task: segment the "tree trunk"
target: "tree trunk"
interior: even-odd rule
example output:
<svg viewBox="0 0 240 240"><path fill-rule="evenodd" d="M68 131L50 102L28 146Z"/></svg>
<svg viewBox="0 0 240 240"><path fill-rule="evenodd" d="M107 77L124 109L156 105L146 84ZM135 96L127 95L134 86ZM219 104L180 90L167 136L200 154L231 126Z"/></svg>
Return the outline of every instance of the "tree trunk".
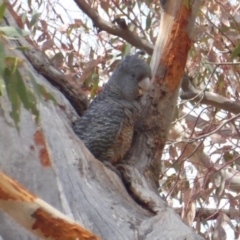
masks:
<svg viewBox="0 0 240 240"><path fill-rule="evenodd" d="M9 126L4 118L0 118L0 130L1 142L0 146L1 158L0 167L3 172L7 174L40 198L47 202L103 239L109 240L136 239L202 239L191 228L184 224L180 217L158 196L156 185L156 174L147 166L155 175L153 178L149 178L146 173L146 162L152 163L158 169L162 148L155 150L159 146L163 147L170 124L180 85L180 79L176 80L176 84L164 85L166 92L162 95L158 93L164 91L160 86L164 73L170 74L169 65L165 65L160 72L160 58L155 51L153 66L155 79L153 85L156 89L150 92L144 101L151 105L149 117L142 121L139 125L139 130L144 126L151 129L157 123L153 111L161 109L161 115L165 117L160 123L164 123L165 133L161 136L159 122L151 134L137 134L129 157L134 167L123 165L123 171L125 183L114 173L93 157L81 141L72 131L71 124L78 116L66 98L33 69L31 64L21 52L13 51L11 53L26 61L21 73L23 74L29 71L39 83L43 85L53 94L57 101L56 105L49 101L38 104L40 112L40 123L37 127L30 113L22 108L20 132ZM20 239L37 239L32 235L13 221L6 215L0 211L0 237L5 240ZM165 8L165 18L174 17L174 13L169 10L173 1L169 1L163 8ZM192 19L195 19L196 11L200 1L189 1L194 7ZM155 138L154 134L160 136L160 142L156 145L149 145L149 142ZM186 6L179 2L178 13L184 10L189 14ZM16 25L9 12L6 17L10 25ZM9 102L2 100L2 105L5 109L9 109ZM170 104L172 112L165 115L168 108L166 104ZM29 44L21 38L21 44L26 46ZM156 101L157 97L161 102L152 102L148 99ZM127 175L131 177L129 183L126 179ZM187 24L185 24L186 31L190 31ZM183 53L187 55L188 48L186 48ZM182 71L183 74L184 66L180 66ZM170 48L170 52L177 49ZM43 137L40 142L39 136Z"/></svg>

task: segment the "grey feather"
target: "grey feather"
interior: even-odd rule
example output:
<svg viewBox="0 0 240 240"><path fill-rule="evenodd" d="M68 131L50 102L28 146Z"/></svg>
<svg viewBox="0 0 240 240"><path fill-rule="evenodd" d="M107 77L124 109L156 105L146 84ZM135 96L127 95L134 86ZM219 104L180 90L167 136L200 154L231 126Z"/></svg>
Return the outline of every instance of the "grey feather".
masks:
<svg viewBox="0 0 240 240"><path fill-rule="evenodd" d="M89 107L80 120L74 124L73 129L74 131L85 144L95 157L102 161L108 161L115 163L126 154L131 145L134 128L134 126L141 112L141 106L139 100L139 82L147 77L151 78L151 70L148 64L138 57L138 54L126 56L122 62L120 62L102 91L92 102Z"/></svg>

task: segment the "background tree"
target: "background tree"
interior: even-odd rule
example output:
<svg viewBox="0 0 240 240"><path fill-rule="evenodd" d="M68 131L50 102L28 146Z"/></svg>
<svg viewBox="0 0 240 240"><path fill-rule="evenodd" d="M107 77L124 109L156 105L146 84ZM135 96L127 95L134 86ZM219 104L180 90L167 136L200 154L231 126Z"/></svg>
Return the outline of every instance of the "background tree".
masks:
<svg viewBox="0 0 240 240"><path fill-rule="evenodd" d="M239 184L238 161L239 157L238 136L238 118L240 106L238 102L239 54L239 3L235 1L203 1L197 16L193 36L194 41L189 53L179 101L175 109L174 101L177 96L181 76L185 62L184 57L189 44L187 36L178 35L180 45L174 42L174 35L168 35L167 16L178 7L169 0L162 7L158 1L74 1L79 9L78 15L62 6L60 2L48 1L45 6L43 2L27 3L13 2L8 8L20 27L29 30L31 34L27 41L47 54L52 65L48 64L46 59L36 50L27 51L26 55L33 65L51 84L46 82L41 76L34 76L45 88L40 88L44 101L55 98L56 102L38 103L41 119L37 129L31 115L39 116L31 107L32 115L22 109L21 121L16 107L12 109L14 122L19 124L20 133L5 124L11 122L7 113L10 107L6 102L6 97L1 97L1 106L5 114L1 121L1 134L4 138L0 145L1 150L4 154L1 163L1 168L30 190L104 239L127 239L134 239L134 235L144 239L154 239L194 236L190 229L183 224L157 195L156 186L159 180L159 193L181 215L185 222L206 238L226 239L226 235L237 238L239 233L237 220L239 216L237 209L239 204L238 189ZM153 90L144 99L147 107L131 150L127 159L131 159L131 165L122 164L122 171L125 182L124 187L116 175L104 167L92 157L73 133L70 126L77 116L67 100L50 84L55 85L65 95L80 116L87 107L87 97L92 98L97 94L122 56L141 48L151 55L155 43L159 47L152 59L152 67L155 73L158 68L153 83ZM20 228L10 232L13 223L5 216L0 218L0 233L4 239L13 239L26 238L27 233ZM166 14L161 16L162 32L156 40L161 8ZM175 43L174 47L164 48L165 43ZM167 135L173 113L174 117L169 136ZM15 25L7 15L7 24ZM188 8L189 1L184 1L184 10ZM186 25L178 19L180 28ZM61 72L54 71L52 66L59 68ZM174 78L170 78L169 73L177 74ZM20 44L24 46L29 44L21 40ZM18 105L10 98L13 107ZM160 54L162 67L158 65ZM22 55L18 54L18 59L23 59ZM131 197L137 198L139 205Z"/></svg>

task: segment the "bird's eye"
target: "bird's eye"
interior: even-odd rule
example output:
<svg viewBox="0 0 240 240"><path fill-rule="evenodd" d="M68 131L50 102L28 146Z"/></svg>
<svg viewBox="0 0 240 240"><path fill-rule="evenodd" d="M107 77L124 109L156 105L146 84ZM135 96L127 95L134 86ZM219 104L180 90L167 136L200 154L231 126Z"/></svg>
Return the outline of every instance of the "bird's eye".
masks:
<svg viewBox="0 0 240 240"><path fill-rule="evenodd" d="M136 78L135 77L135 74L132 73L132 77Z"/></svg>

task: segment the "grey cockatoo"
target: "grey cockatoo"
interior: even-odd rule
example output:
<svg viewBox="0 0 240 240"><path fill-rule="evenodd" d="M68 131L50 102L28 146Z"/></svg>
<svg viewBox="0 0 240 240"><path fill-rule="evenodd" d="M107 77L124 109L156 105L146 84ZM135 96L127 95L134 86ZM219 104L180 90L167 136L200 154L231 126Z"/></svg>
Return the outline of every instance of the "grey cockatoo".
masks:
<svg viewBox="0 0 240 240"><path fill-rule="evenodd" d="M150 86L151 70L150 66L142 59L138 56L139 54L126 56L118 65L101 93L93 100L88 109L84 114L81 119L74 124L73 129L86 146L96 158L102 161L108 161L113 164L117 163L122 159L129 149L132 143L133 134L134 130L134 126L141 113L141 104L139 99Z"/></svg>

